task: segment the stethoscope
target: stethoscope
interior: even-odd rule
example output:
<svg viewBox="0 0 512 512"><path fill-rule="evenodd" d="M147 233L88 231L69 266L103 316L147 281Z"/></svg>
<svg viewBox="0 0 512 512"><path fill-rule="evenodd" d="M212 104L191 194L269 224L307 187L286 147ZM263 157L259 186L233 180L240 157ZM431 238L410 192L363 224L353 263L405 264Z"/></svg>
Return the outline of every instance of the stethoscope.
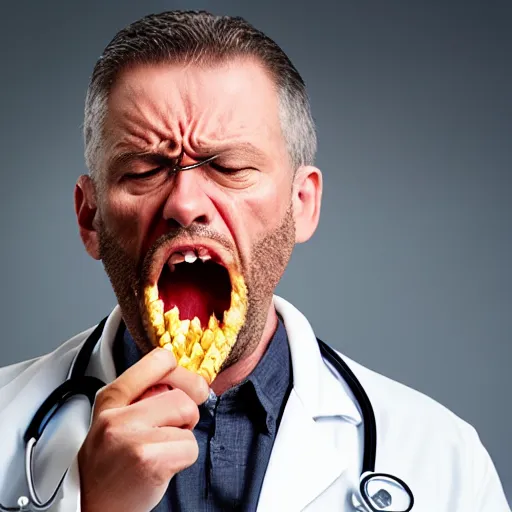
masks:
<svg viewBox="0 0 512 512"><path fill-rule="evenodd" d="M359 487L354 489L351 498L354 509L360 512L408 512L413 508L414 500L412 492L408 485L398 477L385 473L375 472L377 435L375 415L370 401L363 387L349 367L333 349L317 338L322 357L330 364L349 387L361 410L364 428L364 450ZM61 406L71 398L80 395L85 395L93 407L96 393L107 384L95 377L85 375L93 350L100 338L106 321L106 317L96 327L86 340L76 357L67 380L52 392L38 409L24 434L25 450L25 469L29 495L19 497L16 507L7 507L0 503L0 511L6 512L37 511L47 510L54 504L65 477L65 472L57 488L47 501L42 501L36 492L33 475L33 454L35 446L48 424Z"/></svg>

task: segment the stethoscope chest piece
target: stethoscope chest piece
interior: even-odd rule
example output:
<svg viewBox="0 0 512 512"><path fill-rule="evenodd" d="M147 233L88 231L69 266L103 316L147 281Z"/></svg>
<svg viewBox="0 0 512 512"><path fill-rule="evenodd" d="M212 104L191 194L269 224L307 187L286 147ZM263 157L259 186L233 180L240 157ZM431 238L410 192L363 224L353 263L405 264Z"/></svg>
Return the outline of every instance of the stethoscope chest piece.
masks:
<svg viewBox="0 0 512 512"><path fill-rule="evenodd" d="M364 512L408 512L413 508L414 500L412 492L405 482L394 476L386 473L366 472L361 475L359 488L352 494L352 504L357 511Z"/></svg>

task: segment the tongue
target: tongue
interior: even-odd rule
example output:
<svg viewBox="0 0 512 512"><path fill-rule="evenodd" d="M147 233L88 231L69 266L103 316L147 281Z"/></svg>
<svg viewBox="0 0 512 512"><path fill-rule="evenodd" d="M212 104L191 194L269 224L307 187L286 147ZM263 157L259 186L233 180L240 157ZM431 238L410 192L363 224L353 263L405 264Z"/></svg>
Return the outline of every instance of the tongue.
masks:
<svg viewBox="0 0 512 512"><path fill-rule="evenodd" d="M181 320L188 319L193 319L196 315L201 322L201 325L204 326L208 323L208 319L213 309L210 304L212 298L193 283L182 283L173 285L172 294L165 294L164 302L166 311L175 306L179 309Z"/></svg>
<svg viewBox="0 0 512 512"><path fill-rule="evenodd" d="M207 326L210 314L215 313L218 319L222 319L224 311L228 309L230 304L230 293L231 289L229 277L226 269L220 265L211 262L205 263L199 261L193 264L187 263L177 264L174 272L170 272L169 268L165 266L158 284L160 298L164 301L165 312L177 306L179 310L181 320L192 319L197 316L201 322L202 328Z"/></svg>

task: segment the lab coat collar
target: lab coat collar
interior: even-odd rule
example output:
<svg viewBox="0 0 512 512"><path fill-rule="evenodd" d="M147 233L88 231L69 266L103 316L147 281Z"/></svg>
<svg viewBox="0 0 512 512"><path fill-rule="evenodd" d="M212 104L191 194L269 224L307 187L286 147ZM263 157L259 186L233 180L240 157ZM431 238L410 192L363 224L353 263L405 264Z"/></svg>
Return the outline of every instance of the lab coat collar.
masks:
<svg viewBox="0 0 512 512"><path fill-rule="evenodd" d="M314 331L305 316L286 300L274 295L274 304L277 312L281 315L286 329L290 347L293 371L293 388L311 418L316 419L323 417L339 416L356 425L360 424L362 420L361 414L350 391L344 381L340 382L339 378L330 368L322 362L321 355Z"/></svg>
<svg viewBox="0 0 512 512"><path fill-rule="evenodd" d="M113 346L122 318L120 306L118 304L108 317L103 330L99 343L97 343L91 355L87 373L98 378L107 384L116 379L116 370L113 355Z"/></svg>

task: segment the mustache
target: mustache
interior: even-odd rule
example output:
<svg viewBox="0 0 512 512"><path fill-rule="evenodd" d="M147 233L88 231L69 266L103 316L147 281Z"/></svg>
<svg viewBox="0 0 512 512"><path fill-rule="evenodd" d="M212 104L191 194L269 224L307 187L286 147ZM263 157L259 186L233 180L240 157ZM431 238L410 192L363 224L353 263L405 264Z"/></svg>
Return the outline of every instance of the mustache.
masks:
<svg viewBox="0 0 512 512"><path fill-rule="evenodd" d="M148 275L154 256L162 247L176 239L179 239L185 243L189 238L192 242L193 238L208 238L222 245L225 249L233 254L237 254L233 244L228 238L207 226L198 224L194 224L188 227L179 227L161 236L153 243L140 263L138 270L138 275L145 277Z"/></svg>

